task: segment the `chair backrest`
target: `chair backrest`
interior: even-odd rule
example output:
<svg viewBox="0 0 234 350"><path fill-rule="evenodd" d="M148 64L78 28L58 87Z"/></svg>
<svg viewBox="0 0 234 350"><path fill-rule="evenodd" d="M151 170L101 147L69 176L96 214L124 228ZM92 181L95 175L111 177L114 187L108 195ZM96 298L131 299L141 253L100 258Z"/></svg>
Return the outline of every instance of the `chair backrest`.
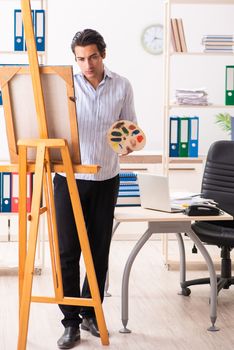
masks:
<svg viewBox="0 0 234 350"><path fill-rule="evenodd" d="M202 181L202 187L201 191L205 198L209 198L213 199L218 203L220 208L232 215L234 215L234 141L221 140L213 143L210 147L208 153Z"/></svg>

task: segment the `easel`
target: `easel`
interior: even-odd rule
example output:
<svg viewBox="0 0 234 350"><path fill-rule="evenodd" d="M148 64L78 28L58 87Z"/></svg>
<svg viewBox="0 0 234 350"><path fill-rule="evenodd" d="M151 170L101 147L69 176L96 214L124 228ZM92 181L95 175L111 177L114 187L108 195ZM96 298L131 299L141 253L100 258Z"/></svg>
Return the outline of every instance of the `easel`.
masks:
<svg viewBox="0 0 234 350"><path fill-rule="evenodd" d="M19 292L20 314L18 345L18 350L22 350L26 349L28 325L31 301L38 302L85 306L94 307L102 343L104 345L108 345L109 341L98 288L94 267L81 206L78 192L74 175L74 167L71 161L68 146L66 141L62 139L49 139L46 121L45 109L34 36L31 15L30 0L21 0L21 6L26 40L31 74L37 115L41 139L25 140L18 141L19 153L19 185L20 189L19 198ZM50 161L49 150L55 148L59 149L62 156L62 164L57 166L60 170L66 173L69 191L82 252L86 268L92 299L64 297L63 292L59 251L51 175L52 171L56 171L56 164L54 167ZM40 215L46 211L47 215L49 240L55 297L50 297L32 296L32 284L39 220ZM26 190L27 186L26 173L34 168L35 174L34 189L33 193L28 245L27 249L27 243ZM32 147L36 149L36 158L35 167L29 164L27 157L27 150ZM88 172L93 172L97 171L97 166L90 167L78 165L75 170L79 172L85 171ZM45 208L40 208L41 195L44 188L45 203Z"/></svg>

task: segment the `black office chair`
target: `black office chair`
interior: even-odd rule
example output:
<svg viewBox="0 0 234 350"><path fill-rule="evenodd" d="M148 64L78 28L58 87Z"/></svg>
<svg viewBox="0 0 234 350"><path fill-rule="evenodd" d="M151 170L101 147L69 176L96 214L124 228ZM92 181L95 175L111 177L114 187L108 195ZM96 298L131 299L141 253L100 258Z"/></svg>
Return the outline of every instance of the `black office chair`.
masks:
<svg viewBox="0 0 234 350"><path fill-rule="evenodd" d="M234 141L225 141L221 140L213 143L209 149L203 176L201 192L203 197L206 198L212 199L218 203L219 208L220 208L234 217ZM192 224L192 228L202 242L211 245L217 245L221 250L221 274L218 278L217 282L218 294L221 289L228 289L234 282L234 277L232 277L230 253L234 246L234 220L228 221L196 222ZM186 287L193 285L210 283L210 278L202 278L188 281L181 284L183 295L189 295L191 291Z"/></svg>

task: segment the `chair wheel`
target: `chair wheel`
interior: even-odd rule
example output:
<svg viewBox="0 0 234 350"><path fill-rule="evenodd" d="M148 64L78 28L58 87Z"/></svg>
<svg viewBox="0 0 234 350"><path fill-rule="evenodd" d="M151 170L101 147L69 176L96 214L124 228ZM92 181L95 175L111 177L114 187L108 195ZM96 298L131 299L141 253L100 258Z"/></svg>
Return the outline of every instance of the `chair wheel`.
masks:
<svg viewBox="0 0 234 350"><path fill-rule="evenodd" d="M191 292L190 288L182 288L181 293L181 295L185 296L189 296L191 293Z"/></svg>

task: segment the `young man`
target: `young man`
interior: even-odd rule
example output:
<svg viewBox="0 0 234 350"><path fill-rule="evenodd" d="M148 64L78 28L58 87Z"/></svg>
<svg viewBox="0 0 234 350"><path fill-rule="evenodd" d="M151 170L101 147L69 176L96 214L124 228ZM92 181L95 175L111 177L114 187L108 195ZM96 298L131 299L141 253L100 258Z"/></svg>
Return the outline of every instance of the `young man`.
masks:
<svg viewBox="0 0 234 350"><path fill-rule="evenodd" d="M72 41L71 47L81 72L74 76L81 156L82 164L100 164L101 170L96 174L75 174L95 268L101 298L103 302L106 274L108 267L108 258L111 239L114 210L117 198L119 183L119 170L118 155L112 151L107 142L106 133L113 123L121 119L125 119L136 122L132 88L128 80L110 71L104 66L103 61L106 55L106 45L103 38L97 31L89 29L77 32ZM84 280L82 291L80 294L80 279L79 262L81 253L66 180L64 176L56 174L54 180L54 192L63 282L64 294L66 296L91 298L87 279ZM66 329L57 344L60 349L71 349L80 338L80 322L82 329L89 331L95 336L100 336L93 308L73 306L59 305L64 316L62 323Z"/></svg>

